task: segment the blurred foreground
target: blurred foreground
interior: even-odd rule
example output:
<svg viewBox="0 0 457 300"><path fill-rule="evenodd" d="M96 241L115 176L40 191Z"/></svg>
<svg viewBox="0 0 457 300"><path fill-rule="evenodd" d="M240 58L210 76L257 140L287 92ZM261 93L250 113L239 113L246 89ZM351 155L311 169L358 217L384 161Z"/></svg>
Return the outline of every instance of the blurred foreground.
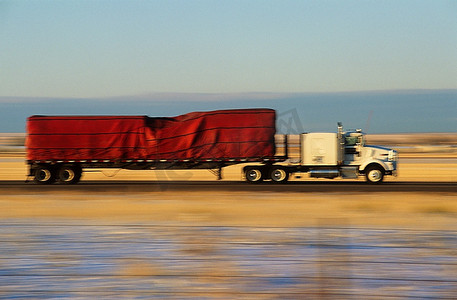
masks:
<svg viewBox="0 0 457 300"><path fill-rule="evenodd" d="M1 252L0 267L1 298L59 299L63 298L84 299L340 299L454 299L457 292L457 268L455 246L457 239L454 231L399 230L319 227L310 228L290 227L248 227L125 225L67 223L0 223Z"/></svg>

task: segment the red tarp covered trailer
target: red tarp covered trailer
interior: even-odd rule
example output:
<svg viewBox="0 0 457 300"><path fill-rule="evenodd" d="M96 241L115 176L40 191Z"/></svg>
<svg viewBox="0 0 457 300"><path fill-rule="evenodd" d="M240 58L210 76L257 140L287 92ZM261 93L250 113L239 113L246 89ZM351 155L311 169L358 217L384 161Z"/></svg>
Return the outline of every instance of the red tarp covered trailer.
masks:
<svg viewBox="0 0 457 300"><path fill-rule="evenodd" d="M206 112L195 112L175 117L165 118L159 118L143 116L30 116L27 121L27 160L32 161L87 161L91 160L118 161L129 159L142 160L190 160L248 158L270 158L275 156L275 111L270 109L238 109L236 110L222 110Z"/></svg>

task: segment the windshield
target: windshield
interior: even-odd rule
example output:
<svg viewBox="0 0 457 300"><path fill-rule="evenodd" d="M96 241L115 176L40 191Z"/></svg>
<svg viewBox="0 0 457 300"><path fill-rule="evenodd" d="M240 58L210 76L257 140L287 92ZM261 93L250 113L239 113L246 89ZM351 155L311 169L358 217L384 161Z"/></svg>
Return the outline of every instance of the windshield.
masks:
<svg viewBox="0 0 457 300"><path fill-rule="evenodd" d="M359 133L347 133L345 136L345 145L348 146L354 146L358 144L365 145L365 138L363 134Z"/></svg>

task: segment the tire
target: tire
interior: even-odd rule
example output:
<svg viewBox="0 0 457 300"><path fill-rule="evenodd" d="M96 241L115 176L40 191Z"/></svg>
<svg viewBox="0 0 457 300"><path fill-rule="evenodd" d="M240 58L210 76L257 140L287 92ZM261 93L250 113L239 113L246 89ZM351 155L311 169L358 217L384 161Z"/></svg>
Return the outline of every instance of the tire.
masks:
<svg viewBox="0 0 457 300"><path fill-rule="evenodd" d="M55 174L55 170L49 166L40 166L34 170L34 182L35 182L39 184L50 184L54 183L56 178Z"/></svg>
<svg viewBox="0 0 457 300"><path fill-rule="evenodd" d="M374 184L378 184L382 182L384 178L384 173L385 173L384 169L380 166L370 166L372 167L368 167L365 172L366 180L369 183Z"/></svg>
<svg viewBox="0 0 457 300"><path fill-rule="evenodd" d="M60 167L57 173L57 178L60 184L75 184L79 182L82 174L82 170L79 166L65 165Z"/></svg>
<svg viewBox="0 0 457 300"><path fill-rule="evenodd" d="M274 183L283 183L287 182L288 178L289 178L289 174L284 168L280 167L275 167L271 169L270 173L270 177Z"/></svg>
<svg viewBox="0 0 457 300"><path fill-rule="evenodd" d="M246 181L250 182L251 183L259 183L263 181L263 178L262 171L260 168L256 167L245 168L245 175Z"/></svg>

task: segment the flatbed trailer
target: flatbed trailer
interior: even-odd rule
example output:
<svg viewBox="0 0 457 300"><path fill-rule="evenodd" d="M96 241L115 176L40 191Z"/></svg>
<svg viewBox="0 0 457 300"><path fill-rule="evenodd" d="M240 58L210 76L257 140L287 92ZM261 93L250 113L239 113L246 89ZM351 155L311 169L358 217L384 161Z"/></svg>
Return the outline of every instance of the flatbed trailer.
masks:
<svg viewBox="0 0 457 300"><path fill-rule="evenodd" d="M72 160L66 161L61 160L27 161L29 166L28 181L36 180L38 184L52 174L47 171L54 172L53 179L65 184L73 184L78 182L81 177L83 170L94 169L115 169L138 170L176 170L199 169L206 169L216 175L217 179L222 180L222 168L238 164L257 163L271 165L285 161L287 157L273 157L271 158L241 158L219 159L211 159L193 160L189 159L179 160L168 160L130 159L117 161L103 160L88 160L76 161Z"/></svg>
<svg viewBox="0 0 457 300"><path fill-rule="evenodd" d="M204 112L196 112L170 118L141 116L30 116L27 121L27 136L26 140L27 160L29 167L29 177L39 184L49 184L57 181L64 184L73 184L79 181L84 170L108 168L140 170L187 169L205 169L212 170L220 180L222 167L244 163L254 163L271 164L284 161L286 157L275 156L275 111L270 109L239 109Z"/></svg>

